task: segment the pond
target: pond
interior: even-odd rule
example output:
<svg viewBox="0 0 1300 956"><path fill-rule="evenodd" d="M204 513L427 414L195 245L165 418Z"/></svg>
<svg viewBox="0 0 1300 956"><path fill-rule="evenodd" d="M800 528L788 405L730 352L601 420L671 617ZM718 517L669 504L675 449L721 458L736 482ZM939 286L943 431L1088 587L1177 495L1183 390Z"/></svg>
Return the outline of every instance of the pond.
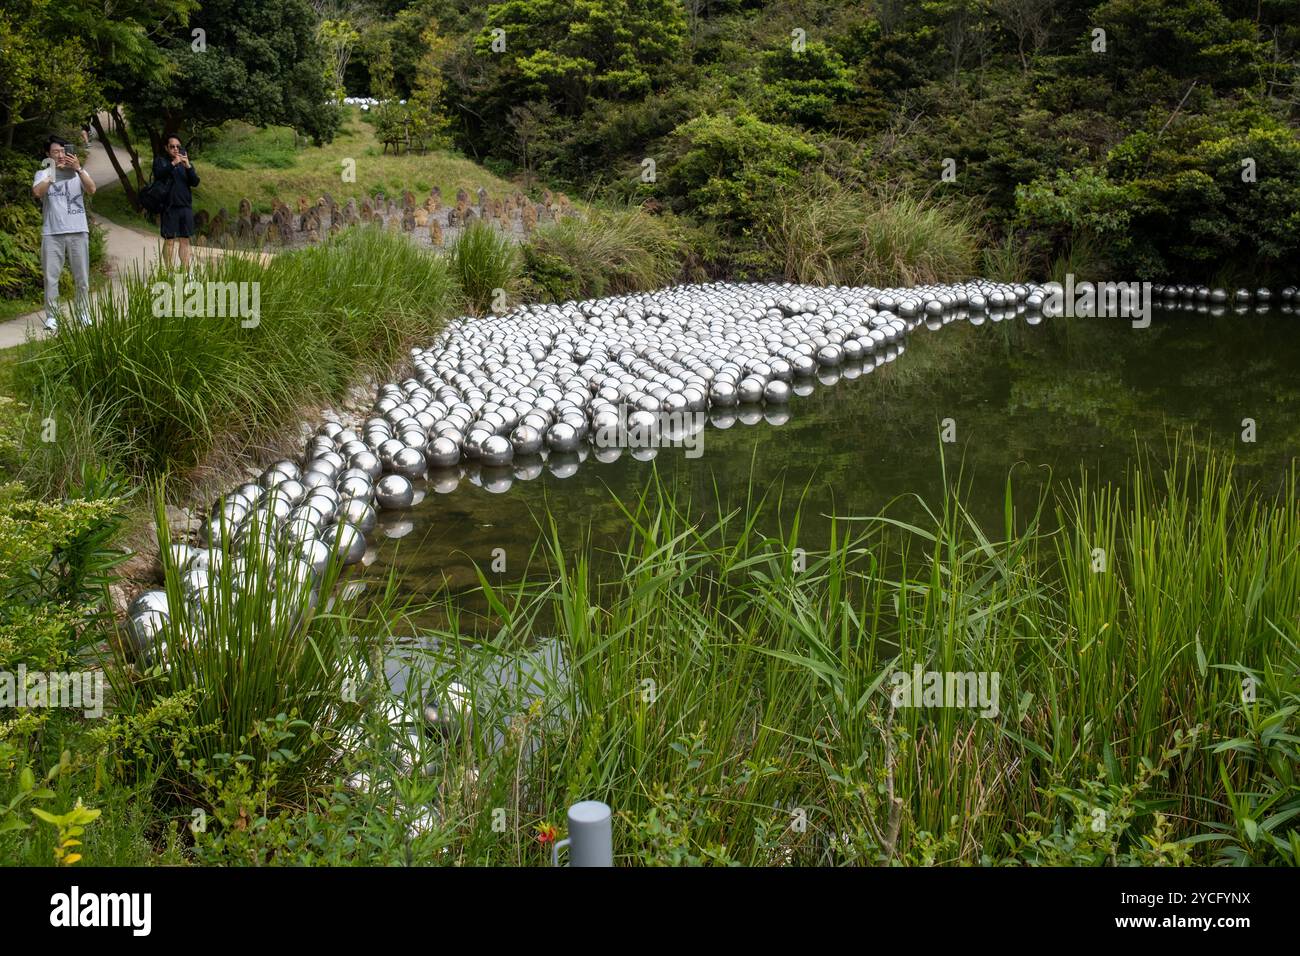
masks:
<svg viewBox="0 0 1300 956"><path fill-rule="evenodd" d="M877 514L890 505L915 516L919 506L896 500L912 494L937 505L943 495L942 450L950 476L960 469L972 515L993 535L1002 527L1004 484L1012 475L1017 506L1032 510L1045 483L1073 480L1083 468L1102 480L1122 480L1140 444L1163 454L1176 438L1235 451L1240 475L1257 482L1261 493L1276 493L1300 444L1300 343L1293 311L1222 312L1157 309L1147 329L1119 319L1073 318L933 322L919 326L889 360L848 367L796 395L785 410L717 416L702 433L702 456L689 458L684 448L660 448L652 465L625 452L614 462L560 457L534 464L535 478L513 481L509 469L484 476L474 465L447 472L425 484L425 497L410 511L383 513L364 577L376 581L396 569L405 595L423 601L445 584L469 617L483 609L473 565L487 570L504 554L506 570L492 580L518 580L543 541L548 504L563 541L579 543L590 530L596 570L615 567L601 552L625 539L625 520L618 503L635 499L657 466L662 478L685 490L700 515L743 505L748 491L786 494L783 506L765 512L772 523L804 493L804 516ZM829 523L816 520L801 527L801 542L813 550L824 544ZM1252 419L1254 442L1242 438Z"/></svg>

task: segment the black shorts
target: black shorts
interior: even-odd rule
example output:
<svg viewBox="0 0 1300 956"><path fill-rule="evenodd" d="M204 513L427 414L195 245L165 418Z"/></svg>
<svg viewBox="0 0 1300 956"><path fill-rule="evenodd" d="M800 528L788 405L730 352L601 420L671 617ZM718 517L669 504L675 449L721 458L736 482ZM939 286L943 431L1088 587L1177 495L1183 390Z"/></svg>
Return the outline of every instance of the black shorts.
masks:
<svg viewBox="0 0 1300 956"><path fill-rule="evenodd" d="M192 237L194 232L194 214L191 205L182 207L169 207L164 209L160 215L161 236L165 239L186 238Z"/></svg>

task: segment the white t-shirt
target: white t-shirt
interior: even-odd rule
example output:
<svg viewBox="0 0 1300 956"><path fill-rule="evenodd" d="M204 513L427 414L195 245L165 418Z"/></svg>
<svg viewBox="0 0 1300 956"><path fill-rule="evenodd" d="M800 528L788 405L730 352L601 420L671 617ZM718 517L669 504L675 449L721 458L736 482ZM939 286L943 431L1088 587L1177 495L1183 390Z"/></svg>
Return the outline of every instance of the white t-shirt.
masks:
<svg viewBox="0 0 1300 956"><path fill-rule="evenodd" d="M54 173L54 181L43 197L43 226L42 235L54 235L89 232L82 183L79 173L74 171L51 166L42 166L33 179L33 187Z"/></svg>

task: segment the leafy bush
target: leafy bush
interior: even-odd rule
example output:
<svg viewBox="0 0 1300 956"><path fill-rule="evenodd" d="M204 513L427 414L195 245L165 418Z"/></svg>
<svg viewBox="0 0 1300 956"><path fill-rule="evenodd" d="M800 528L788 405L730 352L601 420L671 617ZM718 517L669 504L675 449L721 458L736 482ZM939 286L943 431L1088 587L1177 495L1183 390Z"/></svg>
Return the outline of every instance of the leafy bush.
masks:
<svg viewBox="0 0 1300 956"><path fill-rule="evenodd" d="M774 207L800 180L804 170L820 156L817 149L798 132L762 121L751 114L743 113L733 117L721 115L701 116L674 130L670 160L660 180L665 194L670 197L675 210L716 220L723 230L736 237L753 232L768 219Z"/></svg>
<svg viewBox="0 0 1300 956"><path fill-rule="evenodd" d="M1149 279L1203 273L1226 261L1244 260L1256 277L1286 280L1300 253L1300 137L1283 122L1259 111L1242 111L1214 117L1191 117L1161 133L1142 130L1132 133L1111 150L1104 164L1036 180L1018 191L1018 206L1023 223L1047 232L1059 242L1082 235L1106 244L1116 268Z"/></svg>
<svg viewBox="0 0 1300 956"><path fill-rule="evenodd" d="M764 117L770 121L792 123L812 128L826 127L831 124L838 106L854 96L855 88L850 71L842 58L823 43L811 42L799 53L786 46L767 53L762 61L762 77L767 86L762 107Z"/></svg>
<svg viewBox="0 0 1300 956"><path fill-rule="evenodd" d="M86 474L76 496L59 503L32 499L18 482L0 483L0 670L11 670L22 662L37 670L62 670L97 636L92 624L102 623L103 600L114 569L125 558L113 543L125 520L121 506L127 491L122 483L101 475Z"/></svg>

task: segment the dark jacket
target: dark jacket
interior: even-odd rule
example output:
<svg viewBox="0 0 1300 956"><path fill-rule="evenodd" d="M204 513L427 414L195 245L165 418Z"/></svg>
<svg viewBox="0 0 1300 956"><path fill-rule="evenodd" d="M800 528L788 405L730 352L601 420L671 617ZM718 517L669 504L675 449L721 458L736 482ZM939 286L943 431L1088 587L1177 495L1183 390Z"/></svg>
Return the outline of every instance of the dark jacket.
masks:
<svg viewBox="0 0 1300 956"><path fill-rule="evenodd" d="M192 195L191 188L199 185L199 178L192 165L187 168L182 162L172 166L169 157L157 156L153 162L153 174L155 179L164 182L171 182L170 194L167 205L172 208L192 207Z"/></svg>

